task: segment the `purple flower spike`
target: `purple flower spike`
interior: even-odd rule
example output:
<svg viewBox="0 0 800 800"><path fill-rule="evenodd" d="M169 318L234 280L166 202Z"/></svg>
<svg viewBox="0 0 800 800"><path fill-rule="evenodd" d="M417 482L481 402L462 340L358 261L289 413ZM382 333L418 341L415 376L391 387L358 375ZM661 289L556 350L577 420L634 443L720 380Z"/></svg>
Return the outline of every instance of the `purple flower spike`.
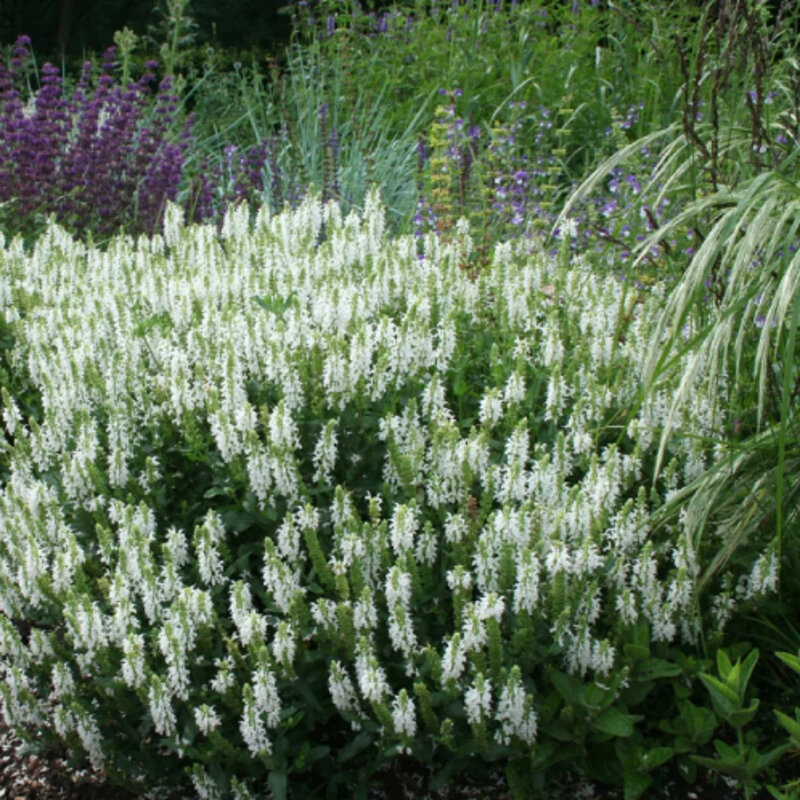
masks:
<svg viewBox="0 0 800 800"><path fill-rule="evenodd" d="M157 229L167 200L175 200L182 174L184 155L191 141L189 120L178 143L167 140L177 112L177 98L171 94L171 79L163 80L150 121L147 125L151 75L146 72L138 82L123 88L113 78L116 53L112 47L104 55L102 71L94 90L90 89L92 62L85 63L72 96L65 98L59 69L45 63L41 70L41 87L27 107L23 107L17 85L24 86L24 75L0 69L0 202L14 198L14 211L23 228L52 213L60 223L79 232L91 230L106 234L123 227L133 232L151 232ZM29 38L18 38L11 66L21 69L28 58Z"/></svg>

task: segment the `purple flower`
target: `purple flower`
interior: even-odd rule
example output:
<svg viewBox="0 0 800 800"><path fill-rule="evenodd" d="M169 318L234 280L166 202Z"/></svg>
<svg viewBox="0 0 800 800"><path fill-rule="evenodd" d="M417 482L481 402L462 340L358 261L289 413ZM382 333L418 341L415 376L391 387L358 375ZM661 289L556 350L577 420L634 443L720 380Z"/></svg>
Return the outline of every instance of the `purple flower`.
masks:
<svg viewBox="0 0 800 800"><path fill-rule="evenodd" d="M634 194L639 194L641 191L641 187L638 180L635 175L629 173L626 177L626 181L632 190Z"/></svg>
<svg viewBox="0 0 800 800"><path fill-rule="evenodd" d="M117 85L112 77L115 55L113 48L105 52L101 75L93 92L89 90L91 63L85 64L72 97L65 98L58 69L47 63L41 69L41 87L33 99L33 111L30 115L23 109L15 82L23 77L0 67L0 202L13 197L20 227L32 224L37 216L53 214L59 222L78 231L94 229L105 234L125 225L129 230L150 232L158 227L167 200L175 200L183 166L183 156L190 143L189 121L179 142L170 142L166 136L174 123L177 106L168 79L164 81L156 99L152 123L145 125L152 75L146 72L139 82L124 88ZM19 68L27 59L28 37L20 37L15 45L12 67Z"/></svg>

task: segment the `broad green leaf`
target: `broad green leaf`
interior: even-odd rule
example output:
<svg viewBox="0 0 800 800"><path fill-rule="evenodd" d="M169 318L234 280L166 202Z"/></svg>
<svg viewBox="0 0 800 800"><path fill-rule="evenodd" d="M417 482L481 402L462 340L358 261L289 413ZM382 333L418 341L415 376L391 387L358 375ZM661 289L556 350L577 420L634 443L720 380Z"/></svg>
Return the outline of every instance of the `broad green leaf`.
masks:
<svg viewBox="0 0 800 800"><path fill-rule="evenodd" d="M578 680L571 676L556 670L552 670L549 674L550 679L561 697L568 705L579 706L583 706L583 686Z"/></svg>
<svg viewBox="0 0 800 800"><path fill-rule="evenodd" d="M669 747L656 747L646 752L643 757L642 762L642 767L649 771L657 768L672 758L674 754L673 748Z"/></svg>
<svg viewBox="0 0 800 800"><path fill-rule="evenodd" d="M710 740L718 724L716 715L708 708L701 706L697 706L686 699L678 703L680 718L685 724L685 729L690 736L693 743L704 744Z"/></svg>
<svg viewBox="0 0 800 800"><path fill-rule="evenodd" d="M644 645L633 643L629 643L624 646L624 654L626 657L636 661L647 659L650 655L650 648Z"/></svg>
<svg viewBox="0 0 800 800"><path fill-rule="evenodd" d="M594 720L595 726L599 729L614 736L623 737L627 737L632 735L634 731L634 723L644 718L640 715L632 715L624 713L614 706L611 706L603 710Z"/></svg>
<svg viewBox="0 0 800 800"><path fill-rule="evenodd" d="M644 660L635 664L633 672L633 677L637 680L656 680L664 678L676 677L682 673L681 667L674 663L660 658L653 657Z"/></svg>
<svg viewBox="0 0 800 800"><path fill-rule="evenodd" d="M722 760L731 763L743 763L745 759L745 753L741 753L735 749L729 744L718 739L714 739L714 746Z"/></svg>
<svg viewBox="0 0 800 800"><path fill-rule="evenodd" d="M285 772L279 771L270 771L268 778L268 783L272 793L272 797L276 800L287 800L287 776Z"/></svg>
<svg viewBox="0 0 800 800"><path fill-rule="evenodd" d="M711 694L712 702L718 714L724 718L740 707L740 701L736 691L715 677L706 673L702 673L698 676Z"/></svg>
<svg viewBox="0 0 800 800"><path fill-rule="evenodd" d="M311 747L308 754L308 761L311 762L317 761L326 757L329 753L331 748L327 745L316 745L318 746Z"/></svg>
<svg viewBox="0 0 800 800"><path fill-rule="evenodd" d="M726 681L733 668L733 664L725 651L721 648L717 651L716 656L717 668L721 678Z"/></svg>
<svg viewBox="0 0 800 800"><path fill-rule="evenodd" d="M359 754L371 745L375 740L373 735L365 731L362 731L345 745L339 752L337 758L338 763L342 764Z"/></svg>
<svg viewBox="0 0 800 800"><path fill-rule="evenodd" d="M652 779L649 775L636 771L626 771L624 774L624 800L638 800L650 786Z"/></svg>

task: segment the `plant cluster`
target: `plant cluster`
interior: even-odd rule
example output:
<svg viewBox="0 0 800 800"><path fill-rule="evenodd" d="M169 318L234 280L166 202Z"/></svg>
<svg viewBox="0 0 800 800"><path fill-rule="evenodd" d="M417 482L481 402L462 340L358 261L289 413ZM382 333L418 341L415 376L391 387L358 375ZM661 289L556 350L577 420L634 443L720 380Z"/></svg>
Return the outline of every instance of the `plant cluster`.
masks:
<svg viewBox="0 0 800 800"><path fill-rule="evenodd" d="M25 102L19 86L26 84L30 40L23 36L16 41L8 70L0 63L0 202L4 202L4 219L20 219L23 226L34 230L50 215L73 230L94 230L104 235L124 227L135 232L153 232L159 226L166 202L177 198L184 157L191 141L189 121L179 142L171 142L167 135L174 121L178 98L171 91L171 80L168 76L160 82L153 107L148 101L155 78L153 72L145 72L138 81L119 86L112 75L116 50L108 49L96 85L92 85L92 63L86 61L79 81L70 97L65 96L59 70L47 62L41 68L41 88Z"/></svg>
<svg viewBox="0 0 800 800"><path fill-rule="evenodd" d="M778 800L799 796L789 765L800 743L798 635L788 613L797 600L800 449L798 131L800 84L789 5L770 16L759 0L721 0L707 6L626 3L408 3L371 15L355 3L297 3L295 40L282 57L221 73L219 52L196 74L181 37L192 32L186 0L164 4L163 57L180 73L155 93L152 69L135 82L138 38L122 30L97 79L88 64L73 90L47 65L34 91L23 38L0 75L0 161L6 230L41 234L0 240L0 710L36 746L65 746L129 788L210 797L365 797L371 775L394 758L409 758L427 769L432 787L500 764L515 796L547 795L549 777L566 768L620 786L634 800L676 773L690 783L712 770L752 797L767 787Z"/></svg>
<svg viewBox="0 0 800 800"><path fill-rule="evenodd" d="M700 595L696 584L713 552L689 538L681 519L651 528L650 514L720 457L704 444L724 423L724 379L696 380L691 403L672 421L667 387L629 416L640 394L644 349L664 298L660 286L639 294L563 251L554 259L526 240L500 245L476 281L461 268L473 245L465 223L456 226L447 244L431 232L419 259L414 237L389 238L376 195L361 217L313 200L273 218L264 209L251 225L246 208L230 209L220 232L209 226L184 227L178 206L167 211L163 236L112 239L103 253L51 225L28 257L18 241L4 248L4 316L15 338L10 364L25 373L39 410L25 417L16 398L5 391L1 561L3 713L15 728L60 739L116 778L141 788L190 778L201 797L254 796L268 784L278 797L289 780L296 797L327 783L330 798L395 754L408 753L449 775L477 757L508 760L512 784L525 786L567 757L599 774L609 742L635 736L638 705L664 667L653 655L672 644L697 645L707 627L720 630L738 605L776 590L776 554L769 541L752 540L722 607L716 580ZM650 492L646 488L663 426L672 426L666 469ZM649 777L620 749L616 776L643 791Z"/></svg>

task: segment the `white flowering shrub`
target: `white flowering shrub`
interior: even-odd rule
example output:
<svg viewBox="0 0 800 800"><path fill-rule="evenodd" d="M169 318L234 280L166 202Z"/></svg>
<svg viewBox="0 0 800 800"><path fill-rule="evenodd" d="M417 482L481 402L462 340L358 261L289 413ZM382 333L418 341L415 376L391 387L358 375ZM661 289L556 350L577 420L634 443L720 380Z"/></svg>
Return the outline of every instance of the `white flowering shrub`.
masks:
<svg viewBox="0 0 800 800"><path fill-rule="evenodd" d="M655 451L670 408L669 386L640 405L641 360L663 295L658 286L644 292L596 277L582 260L547 256L525 241L500 245L485 272L469 277L470 236L461 224L447 243L431 235L420 258L414 238L388 238L376 195L362 214L343 219L337 206L313 201L277 216L231 208L222 228L184 225L178 208L168 210L163 236L112 239L103 250L76 241L52 225L28 255L18 241L0 244L0 306L5 324L0 562L0 668L3 716L27 736L59 741L134 788L192 784L199 797L249 797L270 789L284 795L288 775L294 795L343 784L399 752L432 764L477 756L545 769L577 686L592 686L595 729L627 736L639 662L661 643L694 642L707 618L718 626L744 596L773 586L769 549L725 577L731 589L706 612L694 588L705 554L678 523L653 528L650 511L702 472L713 457L704 442L722 423L721 385L698 385L673 425L664 474L651 486Z"/></svg>

